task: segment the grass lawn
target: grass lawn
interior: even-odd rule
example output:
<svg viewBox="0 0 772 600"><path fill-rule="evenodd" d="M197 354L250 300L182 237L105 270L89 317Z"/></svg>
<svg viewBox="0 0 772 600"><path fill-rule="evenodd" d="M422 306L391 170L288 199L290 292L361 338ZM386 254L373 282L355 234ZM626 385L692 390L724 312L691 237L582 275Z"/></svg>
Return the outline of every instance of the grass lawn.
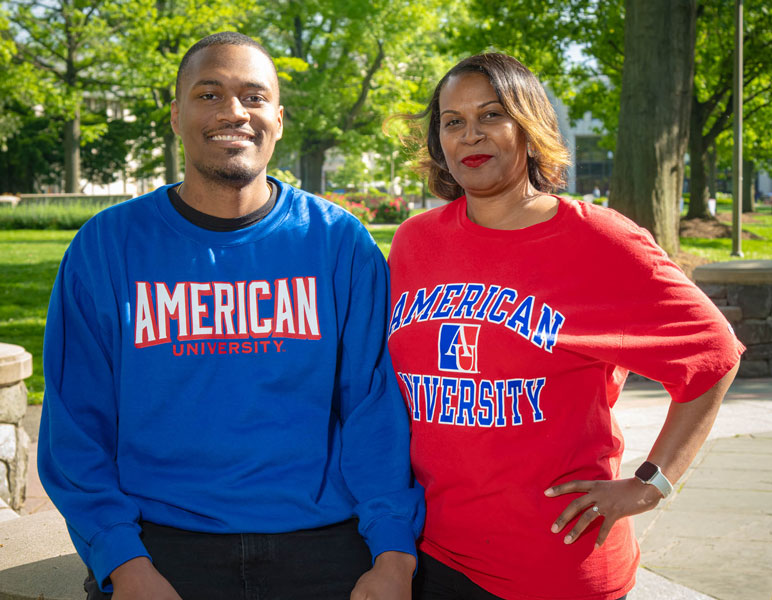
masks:
<svg viewBox="0 0 772 600"><path fill-rule="evenodd" d="M388 257L391 245L392 239L397 228L397 225L369 225L368 229L385 257Z"/></svg>
<svg viewBox="0 0 772 600"><path fill-rule="evenodd" d="M42 402L44 388L42 362L43 336L49 297L61 258L75 231L10 230L0 232L0 341L22 346L33 355L33 374L26 382L29 393L28 398L30 403L37 404Z"/></svg>
<svg viewBox="0 0 772 600"><path fill-rule="evenodd" d="M772 206L768 205L756 204L756 211L750 215L742 215L742 230L758 235L761 239L741 239L742 257L731 257L732 238L681 238L681 250L706 258L712 262L746 259L772 259ZM732 206L719 204L718 209L719 213L730 213ZM731 226L731 220L727 223Z"/></svg>
<svg viewBox="0 0 772 600"><path fill-rule="evenodd" d="M0 230L0 341L24 346L33 356L33 374L27 381L30 403L41 403L43 396L42 346L46 314L50 293L62 255L74 235L75 230ZM744 221L743 228L764 239L742 241L743 258L772 259L772 207L759 205L752 218ZM703 256L713 262L731 260L731 239L680 238L683 251ZM388 256L396 225L375 225L368 228L384 255ZM719 204L719 211L728 211L730 207Z"/></svg>

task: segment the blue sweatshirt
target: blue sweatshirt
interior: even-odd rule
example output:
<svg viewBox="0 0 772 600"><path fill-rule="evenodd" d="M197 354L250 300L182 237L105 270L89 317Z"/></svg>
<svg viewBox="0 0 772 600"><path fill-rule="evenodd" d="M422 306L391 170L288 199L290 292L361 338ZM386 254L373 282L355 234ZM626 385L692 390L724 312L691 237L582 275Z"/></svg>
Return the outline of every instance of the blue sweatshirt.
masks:
<svg viewBox="0 0 772 600"><path fill-rule="evenodd" d="M39 474L48 494L65 518L75 547L104 590L110 591L109 572L129 559L148 554L139 537L139 519L187 530L217 533L276 533L323 526L355 517L374 558L388 549L412 553L423 519L423 494L410 486L409 425L385 345L388 310L388 276L385 261L370 235L352 215L324 200L274 180L280 191L274 208L262 222L237 231L215 232L196 227L175 211L167 195L168 186L101 212L80 229L64 256L51 297L44 343L45 396L38 449Z"/></svg>

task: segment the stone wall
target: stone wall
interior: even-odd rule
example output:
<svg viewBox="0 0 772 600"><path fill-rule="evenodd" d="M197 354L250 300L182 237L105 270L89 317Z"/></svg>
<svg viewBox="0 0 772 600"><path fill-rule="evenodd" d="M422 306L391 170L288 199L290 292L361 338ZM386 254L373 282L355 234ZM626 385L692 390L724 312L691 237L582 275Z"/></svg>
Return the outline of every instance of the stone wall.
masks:
<svg viewBox="0 0 772 600"><path fill-rule="evenodd" d="M697 284L719 308L732 325L738 337L746 346L747 350L742 359L738 377L772 377L772 260L739 260L705 265L695 268L694 277Z"/></svg>
<svg viewBox="0 0 772 600"><path fill-rule="evenodd" d="M24 380L32 374L32 356L21 347L0 342L0 499L18 512L25 500L29 438L21 425L27 406L27 392Z"/></svg>

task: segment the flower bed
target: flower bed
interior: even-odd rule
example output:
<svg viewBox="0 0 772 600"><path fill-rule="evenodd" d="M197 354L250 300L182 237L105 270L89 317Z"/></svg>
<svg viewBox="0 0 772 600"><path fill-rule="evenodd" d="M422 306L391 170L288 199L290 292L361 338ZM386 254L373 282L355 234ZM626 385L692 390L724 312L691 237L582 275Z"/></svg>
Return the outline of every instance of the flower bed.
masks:
<svg viewBox="0 0 772 600"><path fill-rule="evenodd" d="M324 198L340 206L352 213L364 224L373 223L382 223L399 224L409 217L409 209L407 203L402 197L393 197L375 192L368 193L354 193L340 194L332 193L324 194Z"/></svg>

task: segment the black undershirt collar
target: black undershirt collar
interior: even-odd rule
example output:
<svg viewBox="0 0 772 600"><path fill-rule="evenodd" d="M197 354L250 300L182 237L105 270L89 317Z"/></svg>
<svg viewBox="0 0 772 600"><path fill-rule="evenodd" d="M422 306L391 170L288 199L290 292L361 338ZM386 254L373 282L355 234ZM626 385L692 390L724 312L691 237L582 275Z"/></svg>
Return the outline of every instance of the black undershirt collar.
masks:
<svg viewBox="0 0 772 600"><path fill-rule="evenodd" d="M178 213L193 224L207 230L221 232L235 231L252 225L264 219L271 211L275 205L278 195L278 188L273 182L267 181L271 191L269 199L257 210L237 218L221 218L201 212L187 204L178 193L178 186L168 188L168 195L171 203Z"/></svg>

